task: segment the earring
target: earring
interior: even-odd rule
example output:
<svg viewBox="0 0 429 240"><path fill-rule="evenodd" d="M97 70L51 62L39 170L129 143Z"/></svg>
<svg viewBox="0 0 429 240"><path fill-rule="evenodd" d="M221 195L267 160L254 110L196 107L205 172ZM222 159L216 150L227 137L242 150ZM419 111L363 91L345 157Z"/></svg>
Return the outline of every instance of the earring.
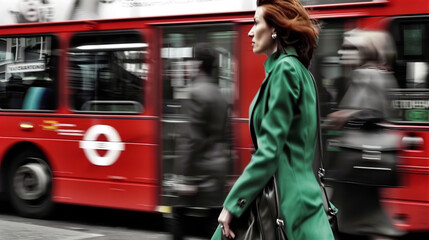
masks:
<svg viewBox="0 0 429 240"><path fill-rule="evenodd" d="M272 34L272 38L274 41L277 37L277 34L275 33Z"/></svg>

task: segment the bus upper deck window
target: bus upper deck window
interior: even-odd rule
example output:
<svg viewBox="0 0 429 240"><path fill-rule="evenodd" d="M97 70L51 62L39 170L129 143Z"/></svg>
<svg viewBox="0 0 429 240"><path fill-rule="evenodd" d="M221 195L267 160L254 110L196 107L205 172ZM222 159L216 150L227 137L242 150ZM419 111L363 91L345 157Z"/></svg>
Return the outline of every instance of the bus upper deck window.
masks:
<svg viewBox="0 0 429 240"><path fill-rule="evenodd" d="M69 56L70 61L69 68L69 87L71 91L70 99L72 109L81 112L95 112L103 114L135 114L143 111L143 95L144 81L147 77L147 73L146 52L148 45L144 40L140 33L132 31L105 31L107 32L87 33L79 33L74 36L70 47Z"/></svg>

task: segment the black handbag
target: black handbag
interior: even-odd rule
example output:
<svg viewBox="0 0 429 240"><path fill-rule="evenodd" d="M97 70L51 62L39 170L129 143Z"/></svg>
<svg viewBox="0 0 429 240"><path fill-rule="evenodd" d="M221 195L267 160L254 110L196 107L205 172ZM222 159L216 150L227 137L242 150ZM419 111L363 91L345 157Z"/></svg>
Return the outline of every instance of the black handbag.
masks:
<svg viewBox="0 0 429 240"><path fill-rule="evenodd" d="M235 218L230 222L230 227L235 234L236 235L235 240L287 240L287 238L284 226L284 221L281 219L280 214L279 202L276 177L273 176L262 191L256 198L245 212L239 218ZM230 240L223 235L222 235L222 240Z"/></svg>
<svg viewBox="0 0 429 240"><path fill-rule="evenodd" d="M354 129L344 129L340 136L328 140L328 148L329 160L326 171L325 179L328 181L350 183L364 185L384 187L395 187L399 185L398 181L397 160L398 152L400 148L401 135L393 131L384 129L375 123L371 129L364 128Z"/></svg>

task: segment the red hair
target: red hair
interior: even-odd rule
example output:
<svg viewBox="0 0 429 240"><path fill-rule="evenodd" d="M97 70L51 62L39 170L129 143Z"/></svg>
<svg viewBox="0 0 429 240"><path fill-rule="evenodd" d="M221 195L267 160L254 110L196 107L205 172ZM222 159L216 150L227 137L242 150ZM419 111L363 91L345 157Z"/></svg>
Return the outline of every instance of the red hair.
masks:
<svg viewBox="0 0 429 240"><path fill-rule="evenodd" d="M300 2L299 0L257 0L257 7L264 6L264 19L268 25L275 28L277 35L277 42L279 51L276 53L279 54L288 46L293 46L296 48L298 55L298 59L302 62L304 66L308 67L314 50L317 46L317 40L319 32L319 28L311 19L309 14Z"/></svg>

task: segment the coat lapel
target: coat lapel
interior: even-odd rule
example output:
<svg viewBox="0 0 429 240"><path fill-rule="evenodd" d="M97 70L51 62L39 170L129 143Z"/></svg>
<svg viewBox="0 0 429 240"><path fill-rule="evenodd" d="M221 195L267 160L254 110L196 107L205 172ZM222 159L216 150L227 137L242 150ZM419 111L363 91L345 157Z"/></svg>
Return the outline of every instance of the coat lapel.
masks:
<svg viewBox="0 0 429 240"><path fill-rule="evenodd" d="M255 109L255 107L258 103L260 100L261 96L262 96L267 84L269 78L271 74L271 71L266 78L265 78L260 87L260 88L251 103L249 110L250 115L249 116L249 125L252 141L254 145L255 150L256 149L258 148L256 138L255 130L253 124L253 117Z"/></svg>
<svg viewBox="0 0 429 240"><path fill-rule="evenodd" d="M255 129L253 123L255 109L259 102L263 94L274 66L275 66L275 62L282 58L289 56L297 56L297 54L295 48L291 46L284 48L285 54L280 55L278 58L274 58L274 55L272 55L268 58L264 64L266 75L266 77L262 83L260 88L259 90L252 101L252 102L249 109L249 126L253 144L256 150L258 147L257 145Z"/></svg>

